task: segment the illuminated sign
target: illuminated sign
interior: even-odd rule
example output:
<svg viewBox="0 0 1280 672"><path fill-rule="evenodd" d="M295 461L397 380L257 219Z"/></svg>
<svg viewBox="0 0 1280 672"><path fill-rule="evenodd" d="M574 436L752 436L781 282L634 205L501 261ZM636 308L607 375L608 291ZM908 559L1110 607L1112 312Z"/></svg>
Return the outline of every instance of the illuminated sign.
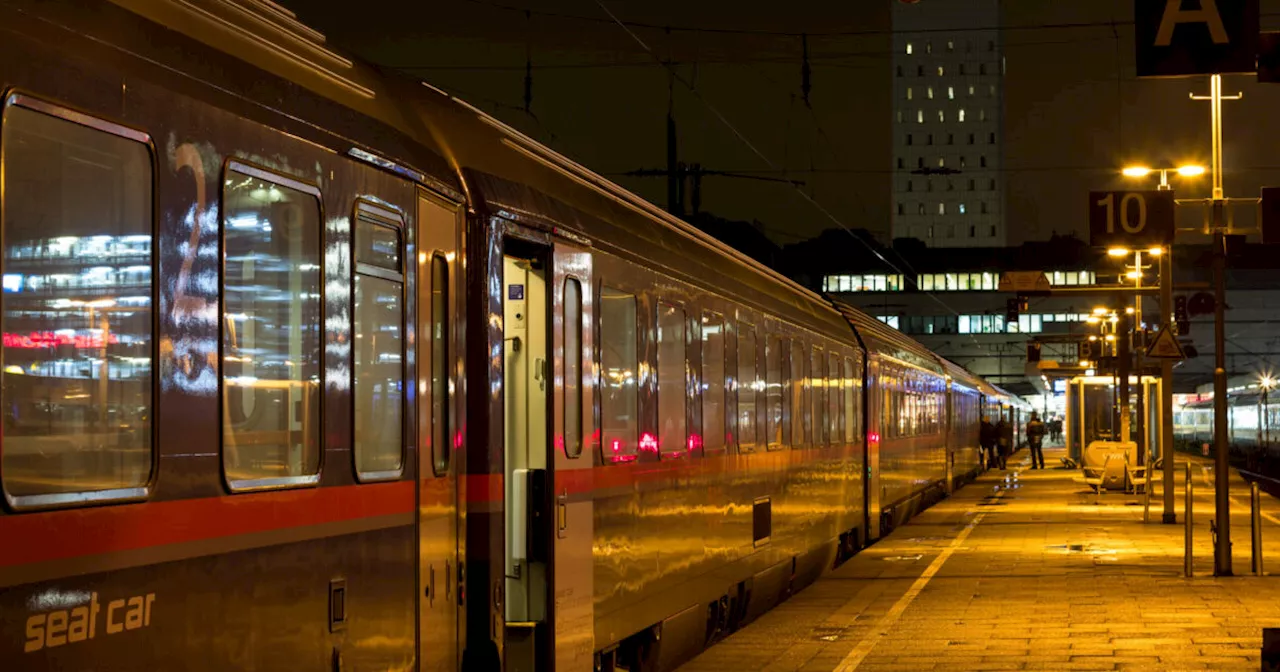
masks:
<svg viewBox="0 0 1280 672"><path fill-rule="evenodd" d="M3 347L8 348L42 349L68 345L80 349L94 349L103 347L101 335L86 335L57 332L33 332L28 335L5 333L1 336ZM115 334L110 334L108 338L108 344L119 344L119 337Z"/></svg>

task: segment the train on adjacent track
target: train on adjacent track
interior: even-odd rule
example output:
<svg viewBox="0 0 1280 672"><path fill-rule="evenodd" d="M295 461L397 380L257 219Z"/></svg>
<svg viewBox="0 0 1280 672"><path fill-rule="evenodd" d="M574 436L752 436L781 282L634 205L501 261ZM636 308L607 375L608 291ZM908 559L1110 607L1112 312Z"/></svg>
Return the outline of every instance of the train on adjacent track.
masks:
<svg viewBox="0 0 1280 672"><path fill-rule="evenodd" d="M667 670L791 594L980 471L978 416L1003 414L1019 428L1028 406L866 315L802 288L454 97L341 55L287 10L266 0L0 0L0 238L3 438L0 442L0 657L6 670L107 669Z"/></svg>

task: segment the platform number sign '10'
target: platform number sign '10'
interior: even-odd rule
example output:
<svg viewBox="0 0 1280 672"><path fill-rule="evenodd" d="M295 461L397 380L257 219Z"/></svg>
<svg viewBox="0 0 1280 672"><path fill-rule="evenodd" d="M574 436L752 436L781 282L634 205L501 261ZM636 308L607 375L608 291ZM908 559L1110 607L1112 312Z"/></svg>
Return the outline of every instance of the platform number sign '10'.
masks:
<svg viewBox="0 0 1280 672"><path fill-rule="evenodd" d="M1162 191L1126 191L1090 192L1089 204L1090 245L1100 247L1124 247L1135 248L1165 245L1172 242L1174 231L1174 198L1172 190Z"/></svg>

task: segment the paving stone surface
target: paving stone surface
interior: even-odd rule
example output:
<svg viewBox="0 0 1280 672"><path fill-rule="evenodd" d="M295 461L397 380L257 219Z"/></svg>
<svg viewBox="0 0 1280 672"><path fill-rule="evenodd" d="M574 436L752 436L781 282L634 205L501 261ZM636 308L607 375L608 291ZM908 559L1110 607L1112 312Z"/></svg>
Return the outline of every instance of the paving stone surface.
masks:
<svg viewBox="0 0 1280 672"><path fill-rule="evenodd" d="M1209 522L1214 516L1212 463L1179 455L1176 488L1177 525L1161 525L1163 496L1158 482L1153 490L1146 524L1142 495L1104 494L1097 500L1087 487L1072 480L1080 472L1057 469L1031 470L1025 449L1011 458L1009 471L990 471L681 668L681 672L963 670L1259 670L1263 627L1280 627L1280 577L1251 575L1249 488L1237 473L1231 473L1233 577L1214 577ZM1263 495L1264 560L1280 576L1280 501ZM1194 511L1193 578L1184 577L1184 459L1192 464ZM1046 462L1054 466L1064 452L1047 446Z"/></svg>

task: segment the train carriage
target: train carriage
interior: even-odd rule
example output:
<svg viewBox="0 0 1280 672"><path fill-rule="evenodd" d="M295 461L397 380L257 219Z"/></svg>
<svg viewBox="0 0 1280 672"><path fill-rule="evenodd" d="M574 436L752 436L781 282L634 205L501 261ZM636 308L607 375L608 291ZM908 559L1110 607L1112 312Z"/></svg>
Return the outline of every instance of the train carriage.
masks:
<svg viewBox="0 0 1280 672"><path fill-rule="evenodd" d="M876 320L806 290L454 97L344 57L281 6L266 0L0 1L0 268L4 431L0 451L0 656L11 669L149 668L162 669L668 669L798 590L975 472L976 411L985 403L1018 403Z"/></svg>

